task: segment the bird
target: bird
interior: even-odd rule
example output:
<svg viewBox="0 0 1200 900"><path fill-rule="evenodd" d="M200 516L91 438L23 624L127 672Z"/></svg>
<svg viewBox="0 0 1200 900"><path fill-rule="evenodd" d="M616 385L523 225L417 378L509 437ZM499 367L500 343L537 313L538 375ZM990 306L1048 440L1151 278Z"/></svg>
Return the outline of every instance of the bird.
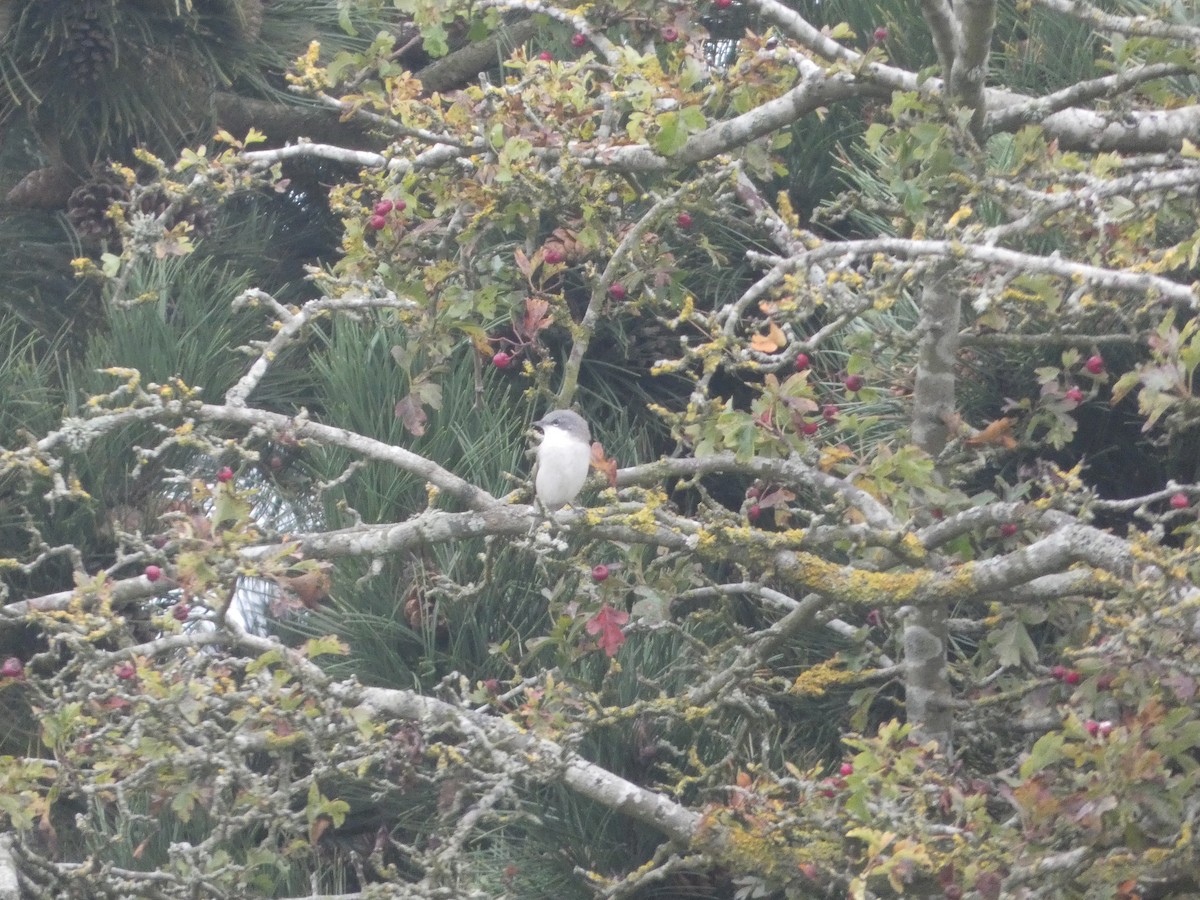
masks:
<svg viewBox="0 0 1200 900"><path fill-rule="evenodd" d="M589 473L591 457L591 438L588 423L583 417L569 409L558 409L550 412L533 425L542 431L543 436L537 450L534 472L534 487L537 500L549 510L557 510L574 500L581 491Z"/></svg>

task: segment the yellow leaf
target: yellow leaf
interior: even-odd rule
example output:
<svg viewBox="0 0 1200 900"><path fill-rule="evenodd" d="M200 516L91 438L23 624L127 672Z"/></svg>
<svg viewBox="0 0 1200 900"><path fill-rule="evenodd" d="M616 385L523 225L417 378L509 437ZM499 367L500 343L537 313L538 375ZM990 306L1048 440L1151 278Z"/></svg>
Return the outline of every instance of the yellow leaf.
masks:
<svg viewBox="0 0 1200 900"><path fill-rule="evenodd" d="M948 222L948 227L955 227L962 221L973 215L973 208L964 205L959 208L951 217Z"/></svg>
<svg viewBox="0 0 1200 900"><path fill-rule="evenodd" d="M827 473L834 469L840 464L852 459L854 455L848 448L843 445L823 447L819 463L819 467L822 471Z"/></svg>

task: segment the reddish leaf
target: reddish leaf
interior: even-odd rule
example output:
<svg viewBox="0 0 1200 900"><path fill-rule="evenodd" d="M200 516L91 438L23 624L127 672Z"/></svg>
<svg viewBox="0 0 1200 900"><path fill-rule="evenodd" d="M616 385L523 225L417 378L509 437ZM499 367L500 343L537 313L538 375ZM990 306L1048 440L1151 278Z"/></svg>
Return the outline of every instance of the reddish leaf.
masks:
<svg viewBox="0 0 1200 900"><path fill-rule="evenodd" d="M410 394L396 403L394 411L397 418L401 420L405 428L413 435L419 437L425 433L428 417L415 397Z"/></svg>
<svg viewBox="0 0 1200 900"><path fill-rule="evenodd" d="M532 266L528 256L519 248L514 251L515 262L519 271L524 275L527 280L531 278L532 270Z"/></svg>
<svg viewBox="0 0 1200 900"><path fill-rule="evenodd" d="M528 341L536 340L538 333L553 323L553 317L548 315L549 302L540 298L530 297L526 299L523 321L518 328L519 336Z"/></svg>
<svg viewBox="0 0 1200 900"><path fill-rule="evenodd" d="M614 609L606 603L597 614L587 622L586 629L589 634L597 637L597 644L610 658L614 656L626 639L621 627L629 621L628 613Z"/></svg>
<svg viewBox="0 0 1200 900"><path fill-rule="evenodd" d="M591 457L590 464L592 468L600 472L605 478L610 487L617 488L617 464L615 460L606 457L603 446L600 442L594 442L591 446Z"/></svg>
<svg viewBox="0 0 1200 900"><path fill-rule="evenodd" d="M314 846L319 842L324 834L333 825L332 821L328 816L320 815L312 823L310 827L310 844Z"/></svg>

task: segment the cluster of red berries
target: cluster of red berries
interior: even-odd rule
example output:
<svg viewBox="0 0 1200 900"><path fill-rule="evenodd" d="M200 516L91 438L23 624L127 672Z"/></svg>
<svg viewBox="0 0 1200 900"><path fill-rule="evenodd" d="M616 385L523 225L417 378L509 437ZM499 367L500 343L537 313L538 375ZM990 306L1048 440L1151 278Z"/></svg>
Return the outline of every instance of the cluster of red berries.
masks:
<svg viewBox="0 0 1200 900"><path fill-rule="evenodd" d="M1082 680L1082 676L1080 672L1076 670L1070 669L1060 664L1053 667L1051 671L1052 677L1068 685L1074 686L1079 684Z"/></svg>
<svg viewBox="0 0 1200 900"><path fill-rule="evenodd" d="M401 212L407 207L404 200L393 201L384 199L375 204L372 215L368 220L367 224L370 229L377 231L386 227L388 221L387 216L394 211Z"/></svg>
<svg viewBox="0 0 1200 900"><path fill-rule="evenodd" d="M1105 373L1105 362L1102 356L1095 353L1084 362L1083 367L1087 373L1093 376L1099 376ZM1064 392L1064 398L1078 405L1084 401L1085 397L1084 391L1078 385L1073 385Z"/></svg>

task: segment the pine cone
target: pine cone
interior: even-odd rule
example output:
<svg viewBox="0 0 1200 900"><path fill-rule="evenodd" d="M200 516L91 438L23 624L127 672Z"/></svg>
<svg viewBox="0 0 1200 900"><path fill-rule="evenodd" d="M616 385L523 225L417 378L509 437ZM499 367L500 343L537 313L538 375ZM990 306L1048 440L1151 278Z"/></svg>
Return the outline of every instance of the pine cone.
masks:
<svg viewBox="0 0 1200 900"><path fill-rule="evenodd" d="M107 214L111 204L130 200L129 192L123 181L112 175L103 175L82 184L71 193L67 205L67 218L83 242L99 243L105 241L114 244L119 241L119 234L115 224Z"/></svg>
<svg viewBox="0 0 1200 900"><path fill-rule="evenodd" d="M186 196L178 201L174 211L163 224L165 229L169 230L183 220L191 225L193 238L207 237L213 231L214 217L212 209L201 201L191 196ZM140 212L157 217L162 215L172 203L165 191L155 188L144 192L135 206Z"/></svg>
<svg viewBox="0 0 1200 900"><path fill-rule="evenodd" d="M64 53L70 64L72 76L80 85L88 85L100 79L103 74L111 70L115 59L114 44L109 23L101 21L101 13L99 4L90 0L86 0L77 6L77 15L68 23L65 38Z"/></svg>

